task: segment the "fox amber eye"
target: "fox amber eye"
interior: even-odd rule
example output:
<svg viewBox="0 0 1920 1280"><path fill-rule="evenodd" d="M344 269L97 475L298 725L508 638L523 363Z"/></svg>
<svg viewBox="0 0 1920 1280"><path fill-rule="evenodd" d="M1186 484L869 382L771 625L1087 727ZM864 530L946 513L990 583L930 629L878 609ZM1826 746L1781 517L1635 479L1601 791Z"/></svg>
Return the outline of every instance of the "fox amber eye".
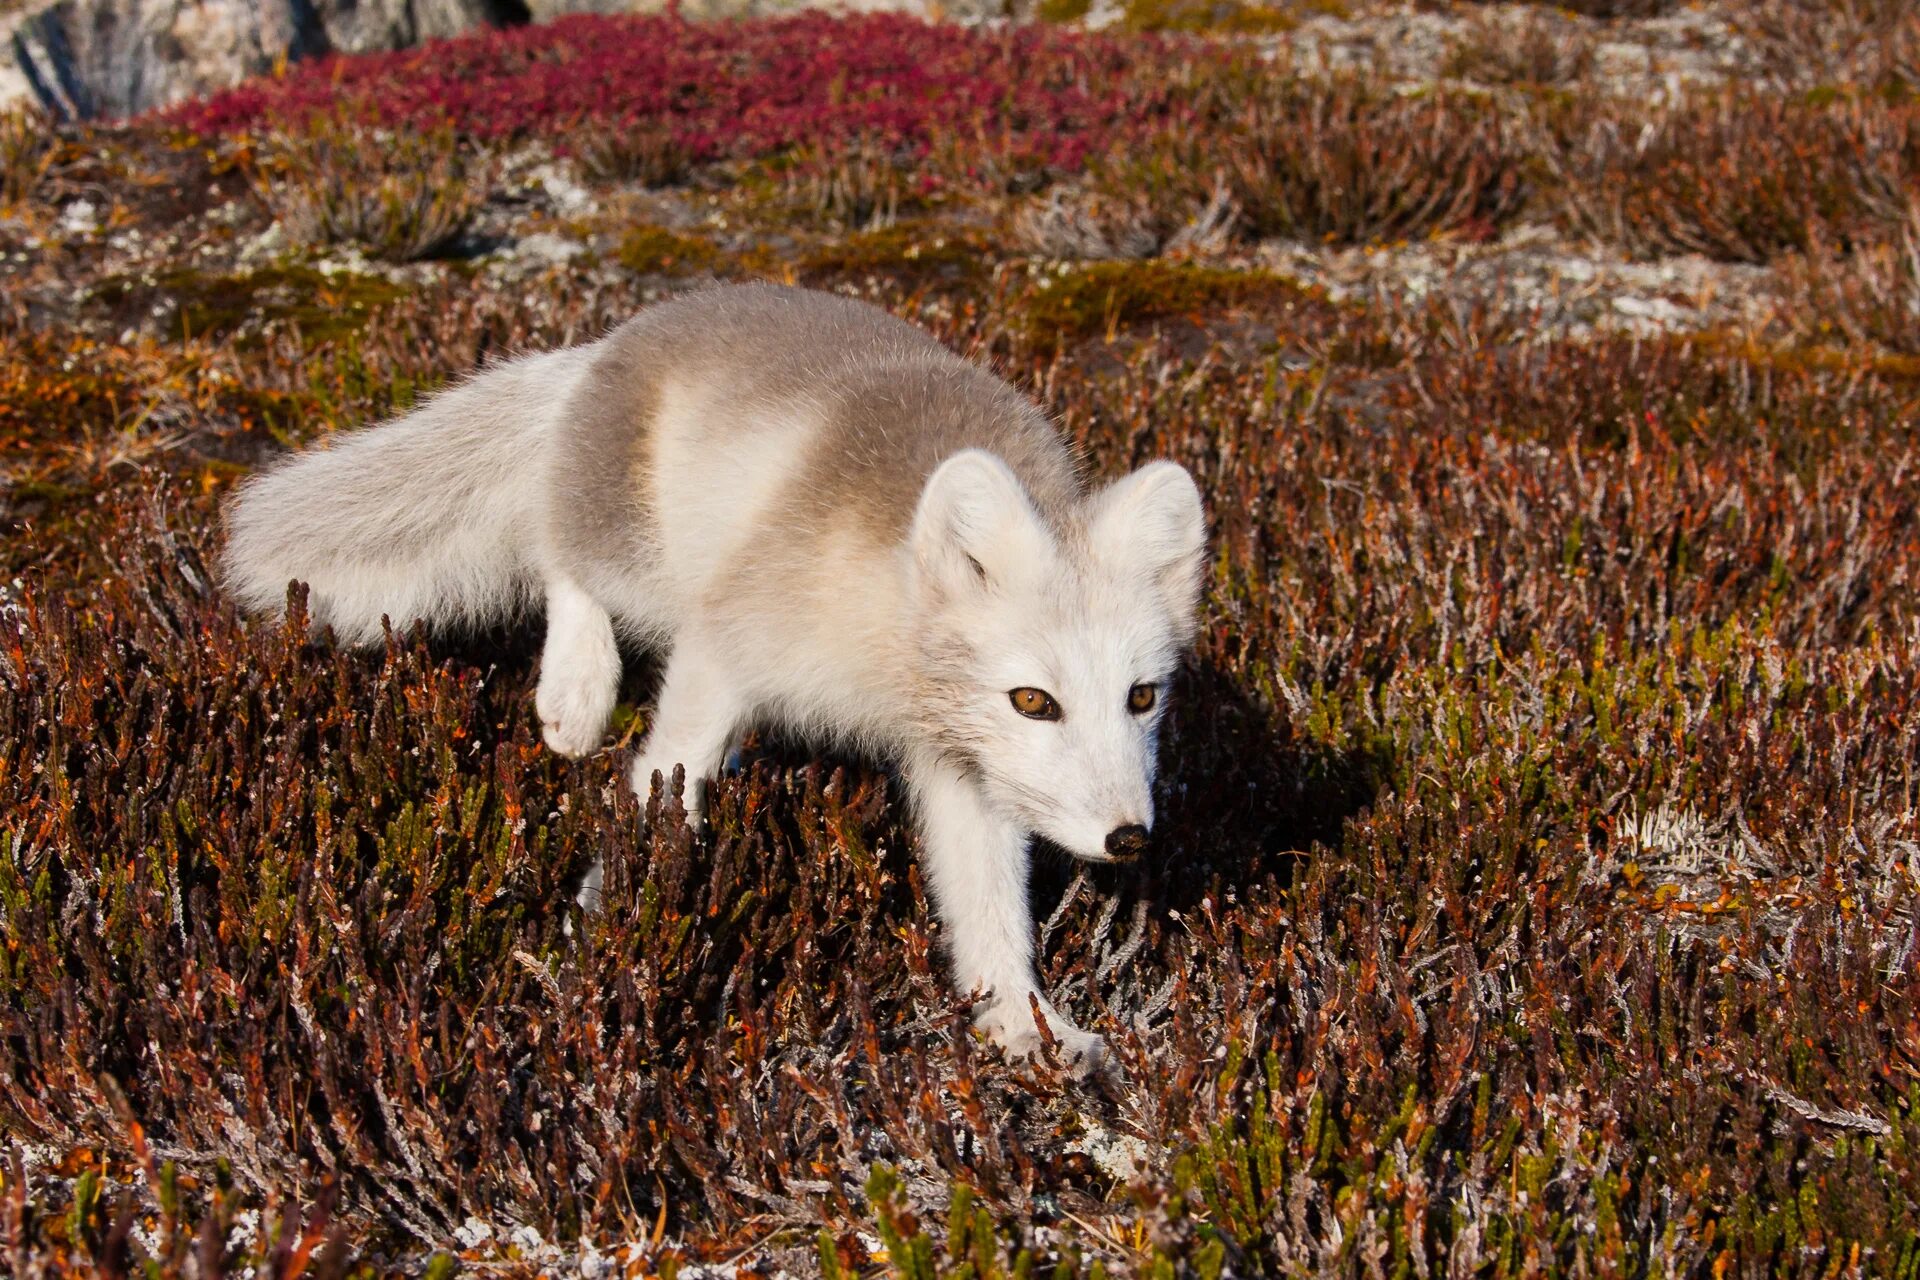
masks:
<svg viewBox="0 0 1920 1280"><path fill-rule="evenodd" d="M1128 707L1134 714L1142 714L1154 708L1157 694L1156 686L1150 683L1135 684L1130 691L1128 699Z"/></svg>
<svg viewBox="0 0 1920 1280"><path fill-rule="evenodd" d="M1021 687L1010 691L1009 697L1014 709L1024 716L1040 720L1058 720L1061 716L1060 707L1051 695L1037 688Z"/></svg>

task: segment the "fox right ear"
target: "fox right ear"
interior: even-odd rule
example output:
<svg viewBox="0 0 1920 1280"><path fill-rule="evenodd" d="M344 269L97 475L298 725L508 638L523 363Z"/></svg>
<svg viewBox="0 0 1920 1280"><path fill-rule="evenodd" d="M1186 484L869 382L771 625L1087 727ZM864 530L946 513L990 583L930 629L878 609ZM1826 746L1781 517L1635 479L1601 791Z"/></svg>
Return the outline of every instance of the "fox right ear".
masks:
<svg viewBox="0 0 1920 1280"><path fill-rule="evenodd" d="M922 576L950 590L973 585L1003 585L1019 576L1041 571L1052 555L1052 541L1017 476L1001 458L983 449L961 450L941 464L927 480L914 517L910 539L916 564Z"/></svg>
<svg viewBox="0 0 1920 1280"><path fill-rule="evenodd" d="M1200 493L1189 472L1177 464L1165 460L1152 462L1108 485L1091 499L1090 532L1094 548L1109 563L1147 576L1154 583L1178 624L1184 642L1190 640L1204 577L1207 527Z"/></svg>

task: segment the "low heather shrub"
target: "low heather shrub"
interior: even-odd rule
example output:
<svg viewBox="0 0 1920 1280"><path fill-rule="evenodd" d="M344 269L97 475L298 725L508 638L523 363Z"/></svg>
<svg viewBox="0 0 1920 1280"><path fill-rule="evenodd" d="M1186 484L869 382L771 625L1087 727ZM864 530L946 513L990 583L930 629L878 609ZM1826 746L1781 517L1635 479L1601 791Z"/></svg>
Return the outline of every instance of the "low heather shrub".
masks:
<svg viewBox="0 0 1920 1280"><path fill-rule="evenodd" d="M1092 259L1142 257L1164 252L1210 253L1226 249L1240 230L1241 211L1216 148L1209 147L1207 130L1189 109L1114 147L1091 162L1083 179L1044 201L1027 205L1017 213L1014 230L1022 245L1041 256Z"/></svg>
<svg viewBox="0 0 1920 1280"><path fill-rule="evenodd" d="M924 200L935 180L919 165L915 153L876 135L862 134L825 143L809 144L797 148L781 171L789 202L801 212L853 230L890 225L904 209L912 209Z"/></svg>
<svg viewBox="0 0 1920 1280"><path fill-rule="evenodd" d="M1771 85L1790 90L1815 90L1838 85L1860 85L1896 95L1920 91L1920 12L1907 0L1744 0L1732 6L1732 22L1753 49L1758 75Z"/></svg>
<svg viewBox="0 0 1920 1280"><path fill-rule="evenodd" d="M1816 236L1849 245L1878 238L1905 209L1905 193L1920 172L1912 108L1865 102L1807 103L1740 92L1694 96L1643 116L1587 104L1546 112L1540 149L1558 217L1569 229L1607 241L1640 258L1692 252L1727 261L1762 263L1781 253L1807 250Z"/></svg>
<svg viewBox="0 0 1920 1280"><path fill-rule="evenodd" d="M878 775L765 747L715 788L710 834L695 836L663 796L645 838L612 756L563 763L537 745L528 636L343 652L289 624L240 623L209 583L217 497L198 469L266 432L234 399L342 380L361 413L385 410L394 382L604 324L607 298L562 292L536 322L512 296L428 302L378 335L281 369L275 351L234 350L170 423L179 440L132 483L109 467L71 517L37 526L0 623L0 1122L41 1150L154 1151L197 1179L186 1214L204 1212L224 1159L236 1206L335 1180L334 1219L366 1253L451 1248L465 1220L528 1223L548 1240L663 1240L646 1264L727 1256L762 1238L768 1213L800 1225L807 1265L865 1267L873 1214L940 1273L969 1261L1118 1271L1332 1267L1355 1251L1505 1276L1621 1265L1819 1274L1854 1255L1895 1270L1920 1222L1920 1102L1898 1066L1920 1052L1910 939L1920 656L1913 653L1916 383L1871 366L1762 365L1757 354L1676 342L1514 343L1326 305L1268 313L1223 275L1125 262L1094 268L1079 296L1015 293L1007 315L1103 317L1145 266L1151 305L1269 316L1270 357L1224 359L1204 335L1021 363L1099 474L1170 456L1200 477L1217 532L1199 648L1169 722L1159 856L1110 880L1041 863L1041 966L1066 1009L1108 1033L1133 1085L1106 1102L983 1051L940 975L906 829ZM604 849L614 908L569 945L561 933L568 872ZM965 348L1001 326L882 292ZM63 373L44 345L5 348L10 387ZM108 356L124 396L171 374ZM1049 1203L1120 1235L1040 1221ZM130 1176L117 1164L98 1203L116 1205ZM41 1182L42 1221L72 1206Z"/></svg>
<svg viewBox="0 0 1920 1280"><path fill-rule="evenodd" d="M304 267L132 269L91 241L58 259L0 258L23 305L0 319L0 1125L0 1248L20 1276L556 1270L587 1258L635 1274L741 1262L794 1274L1153 1276L1913 1275L1920 1262L1920 881L1919 364L1889 355L1914 277L1900 103L1797 98L1743 132L1721 96L1691 125L1618 101L1568 106L1563 147L1602 112L1667 148L1645 178L1617 161L1620 204L1689 192L1672 219L1738 224L1731 245L1796 243L1733 217L1783 181L1811 238L1817 347L1770 349L1740 335L1560 338L1519 316L1364 293L1342 300L1263 272L1157 258L1050 267L1020 259L1043 239L1111 251L1140 225L1162 255L1240 161L1304 236L1471 235L1509 215L1524 157L1489 101L1302 76L1165 42L817 17L732 25L586 20L453 42L427 54L305 67L180 114L260 139L362 95L393 125L551 137L641 120L684 144L705 185L740 180L706 237L609 226L598 262L530 289L481 269L425 270L404 290L341 276L334 323L314 324ZM714 788L708 830L690 831L671 787L641 810L622 787L620 751L562 762L538 746L532 629L341 650L300 623L240 620L211 581L224 493L284 447L389 414L488 359L601 334L683 271L820 279L874 298L1030 386L1099 478L1166 456L1196 476L1214 528L1202 621L1170 706L1153 857L1123 869L1035 859L1038 964L1063 1010L1110 1038L1123 1079L1101 1092L1007 1063L977 1039L942 973L907 822L885 778L859 761L758 738ZM213 149L132 127L90 145L128 247L200 218L206 245L262 225ZM882 178L818 197L797 229L774 172L803 143L827 157L871 146ZM605 853L611 910L566 934L569 874ZM1407 212L1387 189L1413 153L1459 159ZM848 234L884 204L888 164L927 216ZM638 666L616 718L628 746L649 720L650 669ZM1009 248L1010 196L1061 217ZM163 291L192 324L142 323ZM1306 103L1304 141L1277 137L1294 97ZM1779 144L1818 178L1760 167ZM1746 147L1758 173L1703 162Z"/></svg>
<svg viewBox="0 0 1920 1280"><path fill-rule="evenodd" d="M651 188L673 185L685 179L692 168L692 151L669 129L654 121L637 120L588 126L567 146L590 177L605 181L628 182Z"/></svg>
<svg viewBox="0 0 1920 1280"><path fill-rule="evenodd" d="M1226 178L1190 124L1160 127L1146 136L1118 146L1092 163L1085 178L1018 207L1011 227L1017 244L1041 257L1094 260L1148 257L1165 252L1213 253L1226 249L1238 232L1242 214Z"/></svg>
<svg viewBox="0 0 1920 1280"><path fill-rule="evenodd" d="M93 1151L80 1153L64 1204L44 1198L15 1146L0 1170L0 1235L12 1242L12 1274L24 1280L57 1275L144 1276L154 1280L223 1280L230 1275L260 1280L341 1280L357 1260L346 1225L331 1219L336 1189L328 1182L313 1196L267 1195L262 1202L235 1187L230 1170L220 1164L200 1173L183 1171L178 1161L160 1157L135 1124L131 1125L133 1175L144 1180L144 1198L125 1186L114 1191ZM28 1254L19 1245L45 1230L51 1224L62 1248ZM112 1093L113 1101L124 1110L125 1100Z"/></svg>
<svg viewBox="0 0 1920 1280"><path fill-rule="evenodd" d="M476 159L449 127L377 131L345 113L311 121L298 133L275 133L260 149L254 188L294 244L315 247L350 243L379 258L402 262L436 256L448 250L467 229L488 196L489 165Z"/></svg>
<svg viewBox="0 0 1920 1280"><path fill-rule="evenodd" d="M1306 17L1330 14L1343 17L1350 9L1342 0L1280 0L1276 3L1244 0L1125 0L1120 6L1119 26L1133 32L1198 32L1248 34L1268 34L1292 30Z"/></svg>
<svg viewBox="0 0 1920 1280"><path fill-rule="evenodd" d="M1909 213L1898 239L1864 247L1844 256L1818 243L1803 259L1786 267L1794 312L1791 318L1801 333L1820 341L1836 338L1851 342L1872 344L1903 355L1920 356L1920 202Z"/></svg>
<svg viewBox="0 0 1920 1280"><path fill-rule="evenodd" d="M1524 3L1548 5L1555 9L1589 18L1606 20L1656 17L1667 13L1680 6L1683 0L1523 0Z"/></svg>
<svg viewBox="0 0 1920 1280"><path fill-rule="evenodd" d="M1102 193L1055 189L1045 197L1022 205L1016 212L1011 229L1016 242L1028 252L1044 258L1092 260L1147 258L1158 253L1171 237L1171 229L1148 199L1109 196Z"/></svg>
<svg viewBox="0 0 1920 1280"><path fill-rule="evenodd" d="M44 115L33 109L16 106L0 111L0 208L24 201L32 194L50 167L55 151L51 124Z"/></svg>
<svg viewBox="0 0 1920 1280"><path fill-rule="evenodd" d="M1556 14L1523 11L1518 15L1476 16L1463 27L1441 65L1442 75L1493 85L1561 86L1586 76L1595 66L1596 48L1591 31Z"/></svg>
<svg viewBox="0 0 1920 1280"><path fill-rule="evenodd" d="M1444 89L1408 96L1372 81L1354 76L1312 77L1284 74L1250 82L1245 100L1226 111L1228 184L1251 234L1338 243L1360 243L1459 232L1485 234L1518 209L1523 192L1516 132L1489 103Z"/></svg>

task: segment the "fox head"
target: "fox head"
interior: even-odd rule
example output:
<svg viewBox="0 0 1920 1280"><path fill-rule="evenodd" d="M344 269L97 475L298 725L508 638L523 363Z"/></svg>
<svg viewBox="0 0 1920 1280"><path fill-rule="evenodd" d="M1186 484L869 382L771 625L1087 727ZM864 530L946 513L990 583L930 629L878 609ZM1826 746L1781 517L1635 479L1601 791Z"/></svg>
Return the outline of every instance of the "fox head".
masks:
<svg viewBox="0 0 1920 1280"><path fill-rule="evenodd" d="M928 479L914 517L910 541L926 729L943 750L973 773L990 803L1023 826L1087 861L1123 860L1143 850L1152 824L1158 737L1171 677L1193 636L1205 553L1205 520L1197 487L1184 469L1172 462L1154 462L1090 495L1075 510L1047 521L1007 463L992 453L968 449L948 459Z"/></svg>

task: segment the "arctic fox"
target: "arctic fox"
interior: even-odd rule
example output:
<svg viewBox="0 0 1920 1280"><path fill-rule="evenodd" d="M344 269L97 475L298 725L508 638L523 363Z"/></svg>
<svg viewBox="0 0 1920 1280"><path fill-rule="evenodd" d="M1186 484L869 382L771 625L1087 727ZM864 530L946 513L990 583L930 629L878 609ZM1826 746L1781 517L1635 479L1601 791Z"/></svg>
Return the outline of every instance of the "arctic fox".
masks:
<svg viewBox="0 0 1920 1280"><path fill-rule="evenodd" d="M765 285L712 287L651 306L595 343L500 363L401 418L305 453L243 485L229 511L224 580L242 605L265 614L283 608L290 580L306 582L314 621L351 644L379 641L383 621L470 625L541 607L547 623L535 702L546 744L573 757L602 745L621 674L617 636L665 651L664 684L630 779L640 795L684 765L689 812L701 813L704 784L748 726L777 726L874 754L896 765L915 809L923 861L959 989L976 994L975 1023L1012 1056L1031 1056L1043 1042L1033 1008L1081 1071L1100 1066L1105 1047L1050 1006L1036 981L1027 891L1030 836L1038 834L1091 863L1131 858L1147 846L1159 730L1170 676L1193 637L1207 540L1201 497L1185 469L1162 460L1089 492L1066 445L1037 406L1005 382L881 309L834 295ZM583 905L598 906L602 868L592 867L581 889Z"/></svg>

